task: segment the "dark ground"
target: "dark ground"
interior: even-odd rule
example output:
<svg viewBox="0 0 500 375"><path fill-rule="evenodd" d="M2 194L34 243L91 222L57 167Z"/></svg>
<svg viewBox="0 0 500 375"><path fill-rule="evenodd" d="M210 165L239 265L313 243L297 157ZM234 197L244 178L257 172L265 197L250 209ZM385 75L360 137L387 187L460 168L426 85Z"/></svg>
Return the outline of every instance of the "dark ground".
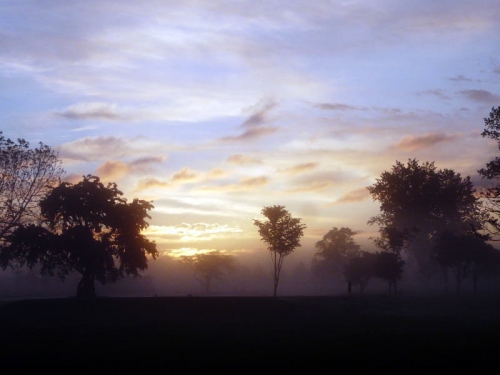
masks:
<svg viewBox="0 0 500 375"><path fill-rule="evenodd" d="M217 369L249 371L286 368L296 372L314 371L329 372L367 370L374 373L419 370L449 371L455 369L482 371L496 369L500 363L500 299L465 299L434 297L392 298L377 296L340 297L298 297L294 298L240 297L105 298L88 301L65 299L27 300L0 304L0 355L2 366L20 370L25 367L58 373L85 369L97 372L149 371L175 373L191 369L204 370Z"/></svg>

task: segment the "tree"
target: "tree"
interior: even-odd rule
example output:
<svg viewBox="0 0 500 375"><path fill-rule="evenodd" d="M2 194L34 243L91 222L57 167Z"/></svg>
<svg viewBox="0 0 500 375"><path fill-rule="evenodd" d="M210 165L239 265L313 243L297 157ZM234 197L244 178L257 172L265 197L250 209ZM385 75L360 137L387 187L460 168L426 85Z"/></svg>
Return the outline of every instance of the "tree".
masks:
<svg viewBox="0 0 500 375"><path fill-rule="evenodd" d="M466 233L475 231L482 226L484 220L480 210L480 203L469 177L462 178L460 174L448 169L437 170L433 163L426 162L421 164L415 159L410 159L406 165L397 161L390 172L384 172L378 180L368 189L374 200L379 201L381 213L369 220L368 224L378 224L380 228L382 246L392 247L394 252L399 252L398 248L405 248L416 260L422 271L429 270L431 240L437 233L447 230L457 233ZM393 243L386 241L392 237Z"/></svg>
<svg viewBox="0 0 500 375"><path fill-rule="evenodd" d="M7 138L0 132L0 242L4 242L6 237L18 226L36 222L39 216L39 202L49 189L59 183L61 178L64 174L58 155L48 146L40 142L38 148L32 149L27 141L18 138L17 143Z"/></svg>
<svg viewBox="0 0 500 375"><path fill-rule="evenodd" d="M82 278L78 285L77 296L85 298L95 297L95 279L103 284L109 281L116 281L126 275L139 276L139 270L147 269L147 255L155 258L158 254L155 243L150 241L141 233L147 226L148 211L154 208L150 202L134 199L130 204L122 196L115 183L103 186L98 177L88 175L75 185L65 182L52 189L40 202L42 220L39 225L20 225L8 238L7 244L0 250L0 264L4 269L13 262L33 268L36 264L40 264L42 274L57 275L62 278L73 272L81 273Z"/></svg>
<svg viewBox="0 0 500 375"><path fill-rule="evenodd" d="M351 259L360 257L360 247L353 239L353 237L356 233L349 228L345 227L338 228L334 226L323 238L323 239L317 242L315 246L317 250L315 256L315 261L313 264L317 274L322 274L325 276L341 276L345 266Z"/></svg>
<svg viewBox="0 0 500 375"><path fill-rule="evenodd" d="M403 270L405 263L400 257L399 255L393 252L385 251L380 252L376 252L375 255L374 277L382 278L384 280L388 282L389 292L389 296L392 291L395 295L397 292L397 285L398 281L402 278Z"/></svg>
<svg viewBox="0 0 500 375"><path fill-rule="evenodd" d="M500 157L495 157L494 159L486 164L486 168L483 168L477 171L482 177L491 180L496 180L497 184L493 186L482 189L480 193L481 197L485 199L485 210L488 216L486 228L496 241L500 239L500 223L499 219L500 215L500 185L498 182L500 179ZM495 140L500 148L500 107L493 107L488 118L484 118L485 130L480 134L484 137Z"/></svg>
<svg viewBox="0 0 500 375"><path fill-rule="evenodd" d="M277 297L277 291L280 274L284 259L288 255L294 251L294 249L300 246L300 239L306 226L301 223L301 218L292 218L291 214L286 210L284 206L276 205L264 207L261 212L268 220L263 222L258 220L254 220L254 224L259 228L259 233L263 241L268 244L268 249L270 253L273 266L273 296Z"/></svg>
<svg viewBox="0 0 500 375"><path fill-rule="evenodd" d="M375 254L364 251L359 251L356 256L350 258L344 265L344 278L348 285L348 293L351 293L351 287L354 286L359 285L360 289L360 293L364 293L364 291L370 279L374 274L375 272L373 268L375 267Z"/></svg>
<svg viewBox="0 0 500 375"><path fill-rule="evenodd" d="M389 290L390 295L392 292L397 293L397 283L401 278L405 262L400 259L395 253L385 251L372 253L364 251L361 251L358 256L352 258L344 265L344 275L345 279L348 284L348 292L351 293L350 289L351 285L360 285L360 293L363 293L371 277L380 278L388 282Z"/></svg>
<svg viewBox="0 0 500 375"><path fill-rule="evenodd" d="M450 269L455 276L456 286L456 294L459 295L461 283L468 277L471 276L473 282L474 294L476 294L479 277L487 276L500 262L500 252L485 241L487 237L474 234L466 234L458 235L448 231L444 231L435 237L432 256L434 260L441 266L447 270Z"/></svg>
<svg viewBox="0 0 500 375"><path fill-rule="evenodd" d="M207 295L211 295L211 284L213 280L222 280L223 276L234 270L234 258L230 255L224 254L219 251L212 251L207 253L196 254L191 256L182 256L181 260L193 269L195 278L203 287Z"/></svg>

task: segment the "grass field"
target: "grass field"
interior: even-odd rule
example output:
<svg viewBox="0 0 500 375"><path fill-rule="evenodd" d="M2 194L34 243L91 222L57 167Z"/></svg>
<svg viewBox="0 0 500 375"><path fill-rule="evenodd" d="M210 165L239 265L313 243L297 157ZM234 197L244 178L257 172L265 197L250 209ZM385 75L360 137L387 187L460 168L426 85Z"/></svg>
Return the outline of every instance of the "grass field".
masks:
<svg viewBox="0 0 500 375"><path fill-rule="evenodd" d="M322 370L360 369L373 371L406 370L421 368L447 370L469 366L476 371L500 364L500 301L491 298L481 300L434 297L390 298L378 296L298 297L294 298L242 297L103 298L90 301L77 300L73 298L17 301L0 305L1 349L2 364L21 367L50 368L64 372L82 368L106 371L161 369L175 373L190 369L205 369L214 368L232 370L274 368Z"/></svg>

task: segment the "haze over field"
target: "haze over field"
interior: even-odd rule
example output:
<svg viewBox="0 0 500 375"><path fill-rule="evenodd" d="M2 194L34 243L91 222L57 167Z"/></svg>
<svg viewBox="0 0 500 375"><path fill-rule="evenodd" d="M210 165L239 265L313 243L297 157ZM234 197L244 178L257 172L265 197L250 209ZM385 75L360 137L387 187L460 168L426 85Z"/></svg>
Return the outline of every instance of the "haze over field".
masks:
<svg viewBox="0 0 500 375"><path fill-rule="evenodd" d="M2 1L0 31L0 117L5 137L26 139L34 146L40 141L58 150L69 182L78 182L82 175L95 174L105 181L116 182L126 197L155 201L147 236L157 242L160 254L185 255L201 250L217 250L249 258L268 255L253 223L263 206L282 205L307 225L301 247L290 258L311 260L314 244L333 227L346 226L360 232L355 239L367 248L373 247L367 237L375 236L378 228L365 223L380 210L365 188L398 160L435 161L438 168L451 168L481 184L476 171L499 153L495 142L482 138L483 121L493 106L500 105L499 1L322 1L150 1L134 2Z"/></svg>

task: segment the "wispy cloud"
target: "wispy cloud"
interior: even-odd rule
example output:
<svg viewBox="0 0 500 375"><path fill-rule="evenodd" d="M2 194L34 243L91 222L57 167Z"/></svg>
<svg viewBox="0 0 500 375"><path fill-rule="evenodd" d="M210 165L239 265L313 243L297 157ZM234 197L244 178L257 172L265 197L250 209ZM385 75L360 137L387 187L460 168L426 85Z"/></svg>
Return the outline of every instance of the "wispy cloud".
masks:
<svg viewBox="0 0 500 375"><path fill-rule="evenodd" d="M152 239L160 243L165 242L173 243L180 242L193 242L208 241L216 239L226 238L238 233L242 233L242 230L237 226L231 226L227 224L211 223L197 222L199 223L184 223L174 226L168 226L152 225L147 228L143 233Z"/></svg>
<svg viewBox="0 0 500 375"><path fill-rule="evenodd" d="M269 113L278 105L273 99L263 99L256 104L244 110L251 113L248 118L238 127L243 130L241 134L234 136L228 136L220 138L220 140L225 142L232 141L248 141L258 139L276 132L278 128L267 124L269 121Z"/></svg>
<svg viewBox="0 0 500 375"><path fill-rule="evenodd" d="M295 193L312 192L322 190L330 187L334 184L333 183L332 181L314 181L310 183L300 187L289 189L286 191L289 193Z"/></svg>
<svg viewBox="0 0 500 375"><path fill-rule="evenodd" d="M313 105L316 109L317 108L324 110L335 111L365 111L368 109L364 107L350 105L341 103L318 103Z"/></svg>
<svg viewBox="0 0 500 375"><path fill-rule="evenodd" d="M239 180L238 183L233 184L219 185L206 186L202 186L197 190L208 192L230 192L249 191L260 188L270 183L270 179L266 176L258 176L256 177L246 177Z"/></svg>
<svg viewBox="0 0 500 375"><path fill-rule="evenodd" d="M278 128L270 126L260 126L258 127L253 127L245 131L241 134L236 136L230 136L221 138L220 140L225 142L236 141L252 141L266 136L277 132Z"/></svg>
<svg viewBox="0 0 500 375"><path fill-rule="evenodd" d="M335 204L352 203L360 202L366 200L370 197L369 191L365 188L361 188L349 192L341 197L335 201Z"/></svg>
<svg viewBox="0 0 500 375"><path fill-rule="evenodd" d="M99 166L95 173L104 180L111 181L115 181L123 177L132 173L144 173L153 171L152 165L163 162L166 158L165 156L152 156L150 157L143 157L129 162L109 160Z"/></svg>
<svg viewBox="0 0 500 375"><path fill-rule="evenodd" d="M152 153L161 150L165 147L163 144L140 137L130 138L110 136L101 136L97 137L91 137L81 138L71 142L60 145L57 149L61 158L76 161L100 161L112 159L116 160L133 157L139 160L143 157L148 157Z"/></svg>
<svg viewBox="0 0 500 375"><path fill-rule="evenodd" d="M140 179L137 184L135 191L136 192L150 189L161 188L171 187L172 183L168 181L164 181L156 178L147 178L143 179Z"/></svg>
<svg viewBox="0 0 500 375"><path fill-rule="evenodd" d="M254 105L246 110L253 112L241 125L241 127L252 127L259 126L265 123L268 119L270 113L272 109L273 109L277 106L277 102L272 99L265 99Z"/></svg>
<svg viewBox="0 0 500 375"><path fill-rule="evenodd" d="M409 135L405 137L400 141L391 147L393 149L407 151L413 151L432 147L440 143L449 142L455 140L457 137L457 135L449 135L442 133L431 133L425 135L417 136Z"/></svg>
<svg viewBox="0 0 500 375"><path fill-rule="evenodd" d="M194 172L188 167L184 167L182 170L174 174L172 178L172 182L183 182L183 183L196 181L198 177L198 174Z"/></svg>
<svg viewBox="0 0 500 375"><path fill-rule="evenodd" d="M96 102L91 102L87 103L81 103L70 106L60 111L53 112L58 116L63 117L70 119L79 120L124 120L124 116L118 113L117 107L115 104Z"/></svg>
<svg viewBox="0 0 500 375"><path fill-rule="evenodd" d="M316 162L307 162L309 163L304 163L298 164L288 168L280 169L279 168L278 172L283 173L290 175L294 175L302 173L313 170L314 169L320 164Z"/></svg>
<svg viewBox="0 0 500 375"><path fill-rule="evenodd" d="M494 94L489 91L483 90L477 90L474 89L470 90L465 90L459 91L460 94L466 98L477 102L488 103L495 104L500 101L500 96Z"/></svg>
<svg viewBox="0 0 500 375"><path fill-rule="evenodd" d="M427 90L417 93L417 96L433 96L441 99L448 100L451 98L445 94L442 89L434 89L432 90Z"/></svg>
<svg viewBox="0 0 500 375"><path fill-rule="evenodd" d="M460 82L470 82L474 81L470 78L466 77L463 75L457 75L457 76L449 78L447 78L451 81Z"/></svg>
<svg viewBox="0 0 500 375"><path fill-rule="evenodd" d="M131 169L130 165L121 161L108 161L103 164L97 168L96 173L102 180L108 181L112 180L113 181L117 180L126 175L130 173Z"/></svg>
<svg viewBox="0 0 500 375"><path fill-rule="evenodd" d="M260 160L252 156L250 156L239 154L235 154L227 158L226 162L230 163L231 164L243 165L250 164L262 164L262 160Z"/></svg>

